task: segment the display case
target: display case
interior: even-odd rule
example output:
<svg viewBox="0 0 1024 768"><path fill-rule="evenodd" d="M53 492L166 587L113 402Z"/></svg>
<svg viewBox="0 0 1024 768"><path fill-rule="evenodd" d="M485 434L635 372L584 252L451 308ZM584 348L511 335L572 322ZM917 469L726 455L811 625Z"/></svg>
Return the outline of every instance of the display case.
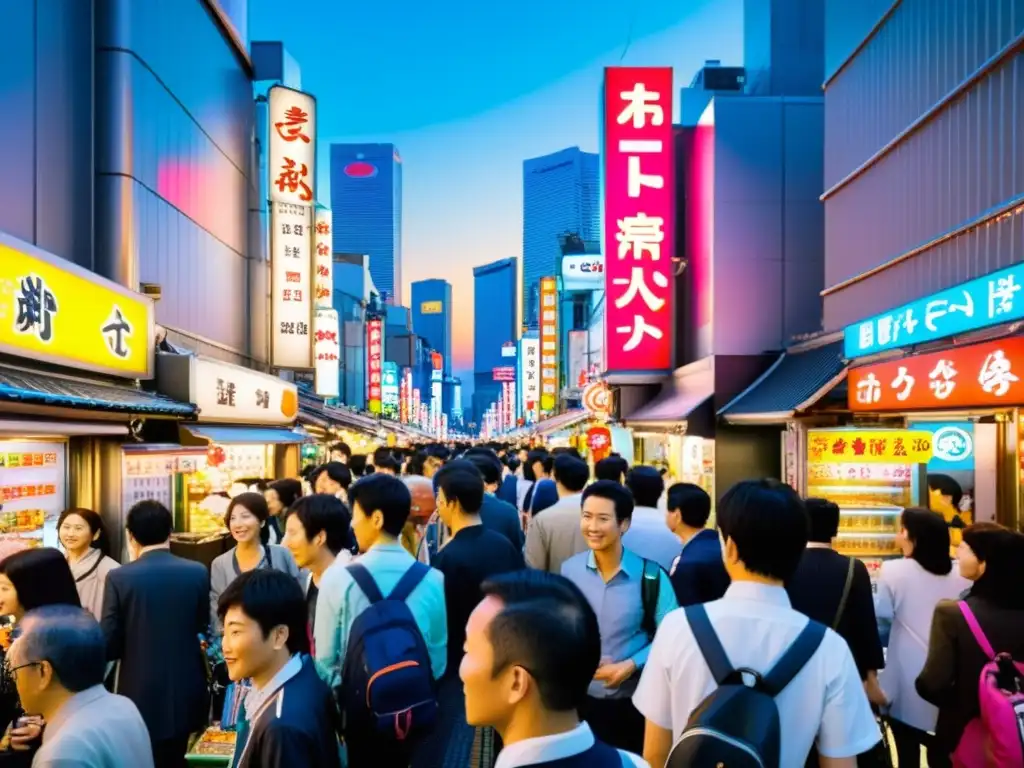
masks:
<svg viewBox="0 0 1024 768"><path fill-rule="evenodd" d="M0 538L16 538L24 540L31 546L58 546L57 521L65 506L67 483L66 445L62 442L5 440L0 442Z"/></svg>

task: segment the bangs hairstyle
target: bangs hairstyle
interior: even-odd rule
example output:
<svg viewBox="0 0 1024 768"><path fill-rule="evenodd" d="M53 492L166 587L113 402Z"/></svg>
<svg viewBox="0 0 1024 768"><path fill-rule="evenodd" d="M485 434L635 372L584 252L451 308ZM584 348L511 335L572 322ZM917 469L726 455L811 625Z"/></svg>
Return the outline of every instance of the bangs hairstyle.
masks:
<svg viewBox="0 0 1024 768"><path fill-rule="evenodd" d="M67 605L80 608L81 602L69 564L61 552L54 548L44 547L16 553L0 562L0 573L6 576L16 590L18 602L26 612L45 606L54 605Z"/></svg>
<svg viewBox="0 0 1024 768"><path fill-rule="evenodd" d="M90 545L94 549L98 549L103 556L109 556L109 542L102 519L99 514L90 509L81 507L74 507L65 510L60 514L57 525L58 535L61 527L69 516L76 515L86 522L90 530L90 535L94 538Z"/></svg>
<svg viewBox="0 0 1024 768"><path fill-rule="evenodd" d="M288 630L287 647L290 654L302 653L309 654L311 649L308 631L308 609L303 592L296 579L288 574L270 569L257 569L240 574L221 594L217 605L218 616L222 624L229 609L238 608L249 618L258 624L265 640L276 626L285 626Z"/></svg>
<svg viewBox="0 0 1024 768"><path fill-rule="evenodd" d="M303 490L302 483L295 479L289 478L285 478L274 481L268 486L268 490L273 490L277 495L280 502L285 509L289 508L303 495Z"/></svg>
<svg viewBox="0 0 1024 768"><path fill-rule="evenodd" d="M270 531L266 523L270 516L267 503L262 493L250 492L245 492L234 497L230 502L224 517L224 526L230 530L232 514L236 508L242 507L256 517L260 523L260 540L264 545L268 544Z"/></svg>
<svg viewBox="0 0 1024 768"><path fill-rule="evenodd" d="M911 558L915 560L929 573L942 576L949 574L952 570L952 559L950 555L951 539L947 523L941 514L919 507L912 507L904 510L901 517L901 524L907 533L907 537L913 545Z"/></svg>

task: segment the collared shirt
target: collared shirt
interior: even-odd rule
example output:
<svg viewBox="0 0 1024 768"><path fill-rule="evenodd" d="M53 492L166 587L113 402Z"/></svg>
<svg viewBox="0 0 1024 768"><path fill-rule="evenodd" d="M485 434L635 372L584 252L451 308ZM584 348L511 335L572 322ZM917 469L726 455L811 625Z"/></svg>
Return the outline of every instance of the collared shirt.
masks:
<svg viewBox="0 0 1024 768"><path fill-rule="evenodd" d="M342 562L336 561L322 574L314 630L316 658L322 668L331 670L334 677L332 684L338 681L344 661L351 627L355 619L371 604ZM446 666L447 636L447 620L444 596L444 577L438 570L432 569L410 594L406 602L422 635L430 657L434 679L439 679L444 673ZM388 595L415 560L399 543L376 545L358 558L358 562L368 570L384 596Z"/></svg>
<svg viewBox="0 0 1024 768"><path fill-rule="evenodd" d="M528 566L551 573L561 573L562 564L571 557L588 549L580 529L582 506L582 493L564 497L531 520L526 537L525 558Z"/></svg>
<svg viewBox="0 0 1024 768"><path fill-rule="evenodd" d="M710 530L708 529L704 529L697 532L681 543L681 549L674 559L669 570L670 577L674 573L681 559L683 553L689 545L703 533L703 530Z"/></svg>
<svg viewBox="0 0 1024 768"><path fill-rule="evenodd" d="M850 758L866 752L880 741L880 734L848 645L829 628L815 654L776 699L783 734L780 766L802 766L815 742L821 755L833 758ZM723 598L703 605L732 666L767 673L808 623L807 617L792 609L783 587L746 582L733 582ZM683 609L672 613L660 627L632 703L654 725L672 731L673 740L680 736L693 710L717 687L689 626Z"/></svg>
<svg viewBox="0 0 1024 768"><path fill-rule="evenodd" d="M675 558L679 555L682 548L678 538L667 526L664 512L652 507L636 506L634 510L629 528L623 537L624 546L643 557L656 562L667 571L671 570Z"/></svg>
<svg viewBox="0 0 1024 768"><path fill-rule="evenodd" d="M646 664L652 640L642 628L643 614L642 587L644 559L624 548L619 571L606 583L598 570L594 551L577 554L563 564L561 573L579 587L597 615L601 638L601 656L615 663L631 659L639 670ZM658 567L659 586L655 617L658 624L673 610L678 607L674 591L666 573ZM631 695L639 679L635 675L617 688L609 688L601 681L592 681L588 690L589 695L596 698L622 698Z"/></svg>
<svg viewBox="0 0 1024 768"><path fill-rule="evenodd" d="M247 693L245 699L245 712L250 719L255 717L264 704L287 682L300 672L303 664L300 654L294 654L269 682L264 688L260 689L252 686Z"/></svg>
<svg viewBox="0 0 1024 768"><path fill-rule="evenodd" d="M580 724L574 729L564 733L527 739L504 746L497 758L494 768L515 768L546 763L573 757L589 750L595 744L595 739L589 726L585 722ZM650 768L649 764L639 756L619 749L624 765L631 765L635 768Z"/></svg>

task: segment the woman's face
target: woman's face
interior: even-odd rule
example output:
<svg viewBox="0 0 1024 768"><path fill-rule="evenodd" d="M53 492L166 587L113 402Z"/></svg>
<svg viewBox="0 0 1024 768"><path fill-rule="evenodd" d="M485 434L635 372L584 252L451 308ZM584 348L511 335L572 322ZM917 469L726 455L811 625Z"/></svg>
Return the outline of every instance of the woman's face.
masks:
<svg viewBox="0 0 1024 768"><path fill-rule="evenodd" d="M237 543L248 543L259 539L261 526L260 520L248 509L241 505L236 505L232 511L229 523L230 532Z"/></svg>
<svg viewBox="0 0 1024 768"><path fill-rule="evenodd" d="M93 542L98 536L99 532L93 533L87 521L78 514L69 514L63 521L59 530L59 540L68 551L77 553L82 552L89 548Z"/></svg>
<svg viewBox="0 0 1024 768"><path fill-rule="evenodd" d="M914 546L905 527L902 527L896 537L896 544L901 551L904 557L910 557L914 551Z"/></svg>
<svg viewBox="0 0 1024 768"><path fill-rule="evenodd" d="M969 545L962 540L957 549L957 557L960 575L972 581L976 581L984 575L986 564L978 559L976 555Z"/></svg>
<svg viewBox="0 0 1024 768"><path fill-rule="evenodd" d="M272 489L268 489L263 493L271 515L278 516L283 510L283 506L276 490Z"/></svg>
<svg viewBox="0 0 1024 768"><path fill-rule="evenodd" d="M0 615L14 615L19 616L23 613L21 605L18 599L17 592L13 584L6 575L0 573Z"/></svg>

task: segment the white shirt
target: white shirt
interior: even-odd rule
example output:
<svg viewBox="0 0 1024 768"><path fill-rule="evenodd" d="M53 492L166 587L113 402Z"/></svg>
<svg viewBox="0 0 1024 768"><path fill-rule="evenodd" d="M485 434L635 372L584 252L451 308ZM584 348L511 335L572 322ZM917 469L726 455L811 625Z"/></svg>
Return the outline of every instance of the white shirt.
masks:
<svg viewBox="0 0 1024 768"><path fill-rule="evenodd" d="M664 513L652 507L636 506L633 511L630 526L623 537L623 546L646 559L656 561L667 573L671 569L681 550L681 544L678 538L667 526Z"/></svg>
<svg viewBox="0 0 1024 768"><path fill-rule="evenodd" d="M571 731L565 733L528 739L503 747L497 758L494 768L513 768L558 760L575 756L591 748L595 741L591 728L584 722ZM623 766L631 765L635 768L650 768L649 764L639 756L622 750L618 750L623 759Z"/></svg>
<svg viewBox="0 0 1024 768"><path fill-rule="evenodd" d="M782 737L780 766L786 768L802 767L811 748L816 742L821 756L837 758L852 757L870 750L881 738L857 669L845 640L829 628L815 654L777 698ZM784 588L747 582L732 582L723 599L704 604L705 610L734 668L746 667L766 674L805 627L808 617L792 609ZM685 617L683 608L669 614L659 627L633 702L638 711L659 727L671 730L674 740L680 736L693 710L715 689L715 683Z"/></svg>

